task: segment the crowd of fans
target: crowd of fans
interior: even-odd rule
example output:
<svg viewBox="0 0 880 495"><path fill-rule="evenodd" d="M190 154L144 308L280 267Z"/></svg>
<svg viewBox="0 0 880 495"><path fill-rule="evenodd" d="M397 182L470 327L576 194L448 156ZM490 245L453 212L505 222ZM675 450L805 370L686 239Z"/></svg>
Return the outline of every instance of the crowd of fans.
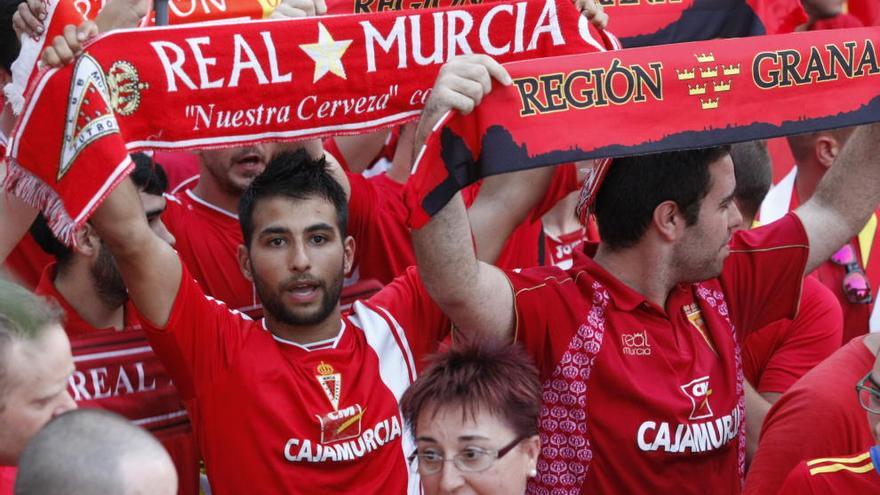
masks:
<svg viewBox="0 0 880 495"><path fill-rule="evenodd" d="M880 278L877 207L880 201L880 126L840 129L786 138L796 165L772 156L765 141L613 159L595 195L580 194L580 186L600 165L591 161L492 176L460 192L421 229L409 231L403 192L414 156L427 133L448 110L469 111L496 83L510 83L504 67L485 55L465 55L444 64L419 122L363 135L192 152L133 154L134 170L103 202L69 247L55 237L44 217L6 193L0 200L0 255L7 270L0 282L0 494L482 493L487 494L656 493L869 493L880 490L880 337L874 297ZM8 83L20 36L40 30L46 7L37 0L0 0L0 84ZM92 33L127 27L145 5L140 1L126 1L127 14L69 31L42 54L47 65L69 64ZM803 0L809 20L801 29L828 29L861 25L836 2ZM284 0L280 12L293 17L321 10L309 0ZM608 22L599 5L577 2L597 27ZM8 133L15 121L8 110L0 118L0 133Z"/></svg>

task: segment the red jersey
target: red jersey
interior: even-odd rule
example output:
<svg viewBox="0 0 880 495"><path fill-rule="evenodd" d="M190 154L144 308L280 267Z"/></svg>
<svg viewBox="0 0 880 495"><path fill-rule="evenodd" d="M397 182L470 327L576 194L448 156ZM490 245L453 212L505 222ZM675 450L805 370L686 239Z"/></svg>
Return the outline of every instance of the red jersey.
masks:
<svg viewBox="0 0 880 495"><path fill-rule="evenodd" d="M410 233L406 223L408 211L403 199L403 185L392 180L385 174L380 174L369 179L359 174L347 173L351 189L351 196L349 202L349 234L355 239L356 245L352 273L348 279L349 283L363 280L376 279L382 284L387 284L405 271L407 267L415 265L415 256Z"/></svg>
<svg viewBox="0 0 880 495"><path fill-rule="evenodd" d="M847 269L829 260L810 273L833 292L838 299L843 310L844 326L842 343L848 342L853 338L869 331L880 332L880 306L875 304L880 292L880 236L877 235L880 210L876 211L860 233L851 240L860 265L866 273L874 299L870 304L851 304L843 291L843 281ZM764 224L772 222L786 213L798 207L800 203L795 185L797 173L796 165L766 196L760 210L760 222Z"/></svg>
<svg viewBox="0 0 880 495"><path fill-rule="evenodd" d="M542 264L555 266L564 270L571 268L573 264L574 254L582 250L586 237L586 230L582 228L575 231L556 237L544 231L544 236L545 246L544 250L545 256Z"/></svg>
<svg viewBox="0 0 880 495"><path fill-rule="evenodd" d="M840 304L832 292L813 277L805 277L799 315L793 320L780 320L747 336L743 346L743 361L745 377L758 392L783 393L802 376L839 349L843 328L843 318Z"/></svg>
<svg viewBox="0 0 880 495"><path fill-rule="evenodd" d="M182 184L187 183L196 183L200 172L200 160L197 154L193 152L169 151L156 151L153 155L153 160L160 165L161 165L168 179L168 191L177 192L178 187Z"/></svg>
<svg viewBox="0 0 880 495"><path fill-rule="evenodd" d="M167 207L161 218L176 239L175 248L190 272L204 288L205 292L215 298L227 303L229 307L245 313L252 317L262 316L262 308L253 285L242 273L238 262L237 251L243 240L237 214L224 210L205 201L194 194L192 190L187 189L177 195L167 195Z"/></svg>
<svg viewBox="0 0 880 495"><path fill-rule="evenodd" d="M387 494L419 493L419 479L408 471L405 457L415 449L399 413L398 400L414 379L424 354L436 351L438 341L450 330L450 323L430 299L413 268L366 302L356 302L340 322L341 332L333 339L302 346L272 335L261 321L254 321L207 296L185 270L166 328L144 324L153 347L167 366L191 412L213 492L218 495L255 493L312 494L340 493Z"/></svg>
<svg viewBox="0 0 880 495"><path fill-rule="evenodd" d="M79 407L104 409L121 415L154 434L170 454L178 471L179 491L182 495L198 493L199 467L200 460L187 413L167 372L151 349L130 301L125 308L125 328L121 331L112 328L98 329L85 322L54 286L55 267L54 263L47 267L35 293L55 299L64 311L64 328L70 339L76 369L69 379L69 392Z"/></svg>
<svg viewBox="0 0 880 495"><path fill-rule="evenodd" d="M15 479L17 470L15 466L4 466L0 465L0 495L13 495Z"/></svg>
<svg viewBox="0 0 880 495"><path fill-rule="evenodd" d="M744 493L748 495L775 494L792 468L801 460L827 455L831 452L857 452L869 449L875 442L864 411L860 406L854 391L854 385L872 369L875 357L863 343L864 337L857 337L801 378L775 403L766 416L761 432L758 450L750 465Z"/></svg>
<svg viewBox="0 0 880 495"><path fill-rule="evenodd" d="M54 261L53 257L45 252L33 238L30 233L26 233L15 247L10 253L5 261L5 267L14 275L17 280L30 290L33 290L37 285L45 267Z"/></svg>
<svg viewBox="0 0 880 495"><path fill-rule="evenodd" d="M541 217L551 210L558 202L570 193L578 189L577 170L574 164L569 163L557 167L547 191L539 204L535 206L530 214L519 227L512 232L494 265L506 269L523 268L541 266L541 250L546 249L541 221ZM547 264L546 252L543 261Z"/></svg>
<svg viewBox="0 0 880 495"><path fill-rule="evenodd" d="M779 495L833 495L837 494L846 495L880 493L880 472L878 468L880 464L880 446L875 446L861 455L832 458L821 458L802 462L790 473L779 492Z"/></svg>
<svg viewBox="0 0 880 495"><path fill-rule="evenodd" d="M720 278L675 287L668 297L665 309L655 305L588 258L581 259L567 272L554 267L536 268L508 274L515 291L517 318L516 337L536 361L543 384L543 404L539 423L542 446L537 477L529 482L529 494L632 493L740 493L745 459L743 379L739 348L740 337L777 319L795 316L808 250L806 234L798 218L793 215L767 228L735 233Z"/></svg>

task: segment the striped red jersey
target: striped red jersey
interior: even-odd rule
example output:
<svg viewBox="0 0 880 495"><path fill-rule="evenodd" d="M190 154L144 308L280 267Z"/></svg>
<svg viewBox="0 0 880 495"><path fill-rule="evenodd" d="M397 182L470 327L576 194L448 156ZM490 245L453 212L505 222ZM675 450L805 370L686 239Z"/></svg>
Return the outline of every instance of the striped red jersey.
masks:
<svg viewBox="0 0 880 495"><path fill-rule="evenodd" d="M858 455L833 458L821 458L802 462L795 467L789 475L780 490L778 495L842 495L880 493L880 472L878 468L880 464L880 446L874 446L867 452Z"/></svg>
<svg viewBox="0 0 880 495"><path fill-rule="evenodd" d="M282 339L269 332L262 321L254 321L205 294L185 269L167 326L162 328L143 322L157 355L164 361L188 405L214 494L316 494L339 493L387 494L419 493L419 480L407 467L406 457L415 449L400 416L398 401L415 377L424 354L435 351L440 340L450 330L450 323L428 296L413 267L366 302L355 302L350 312L342 317L337 337L305 346Z"/></svg>

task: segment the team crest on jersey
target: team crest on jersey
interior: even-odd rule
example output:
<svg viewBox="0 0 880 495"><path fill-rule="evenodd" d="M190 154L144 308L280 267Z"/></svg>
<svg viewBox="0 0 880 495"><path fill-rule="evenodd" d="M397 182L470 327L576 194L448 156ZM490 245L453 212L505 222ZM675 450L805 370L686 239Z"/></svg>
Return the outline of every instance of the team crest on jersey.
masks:
<svg viewBox="0 0 880 495"><path fill-rule="evenodd" d="M717 353L713 344L709 336L708 330L699 308L697 304L693 303L691 304L687 304L682 307L682 310L690 323L698 332L702 337L712 351Z"/></svg>
<svg viewBox="0 0 880 495"><path fill-rule="evenodd" d="M321 443L324 444L346 440L360 436L362 427L362 420L365 409L358 404L343 409L330 412L322 416L316 415L321 427Z"/></svg>
<svg viewBox="0 0 880 495"><path fill-rule="evenodd" d="M57 176L58 182L64 177L79 154L85 147L102 136L119 132L118 127L109 102L107 85L103 71L97 62L89 54L85 54L78 59L74 68L67 108L64 129L64 142L62 146L60 164Z"/></svg>
<svg viewBox="0 0 880 495"><path fill-rule="evenodd" d="M709 377L705 376L696 379L680 387L683 392L687 395L692 405L692 411L689 418L691 421L713 417L714 414L709 403L709 398L712 393L709 383Z"/></svg>
<svg viewBox="0 0 880 495"><path fill-rule="evenodd" d="M341 393L341 385L342 379L341 374L335 372L334 368L329 364L322 362L316 368L317 373L316 378L335 411L339 411L339 404Z"/></svg>

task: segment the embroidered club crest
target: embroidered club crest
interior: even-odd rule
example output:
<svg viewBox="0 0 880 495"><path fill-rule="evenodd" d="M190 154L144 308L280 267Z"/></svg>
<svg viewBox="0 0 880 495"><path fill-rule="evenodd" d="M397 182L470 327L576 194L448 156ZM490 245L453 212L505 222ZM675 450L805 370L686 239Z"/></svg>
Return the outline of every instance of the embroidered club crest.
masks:
<svg viewBox="0 0 880 495"><path fill-rule="evenodd" d="M139 75L137 70L134 65L126 61L120 60L113 63L107 72L106 77L109 93L111 106L115 113L125 116L131 115L138 109L141 99L141 92L149 88L149 84L140 82Z"/></svg>
<svg viewBox="0 0 880 495"><path fill-rule="evenodd" d="M321 362L316 368L317 373L316 378L325 394L330 402L334 410L338 411L341 392L341 374L335 372L334 368L327 363Z"/></svg>
<svg viewBox="0 0 880 495"><path fill-rule="evenodd" d="M94 58L86 54L77 59L72 78L64 127L64 140L61 150L57 180L60 181L68 171L80 152L88 145L103 136L119 132L115 118L110 108L106 82L103 71Z"/></svg>
<svg viewBox="0 0 880 495"><path fill-rule="evenodd" d="M690 323L699 333L713 352L717 353L713 344L710 339L708 331L700 309L697 304L687 304L682 307L683 312Z"/></svg>

